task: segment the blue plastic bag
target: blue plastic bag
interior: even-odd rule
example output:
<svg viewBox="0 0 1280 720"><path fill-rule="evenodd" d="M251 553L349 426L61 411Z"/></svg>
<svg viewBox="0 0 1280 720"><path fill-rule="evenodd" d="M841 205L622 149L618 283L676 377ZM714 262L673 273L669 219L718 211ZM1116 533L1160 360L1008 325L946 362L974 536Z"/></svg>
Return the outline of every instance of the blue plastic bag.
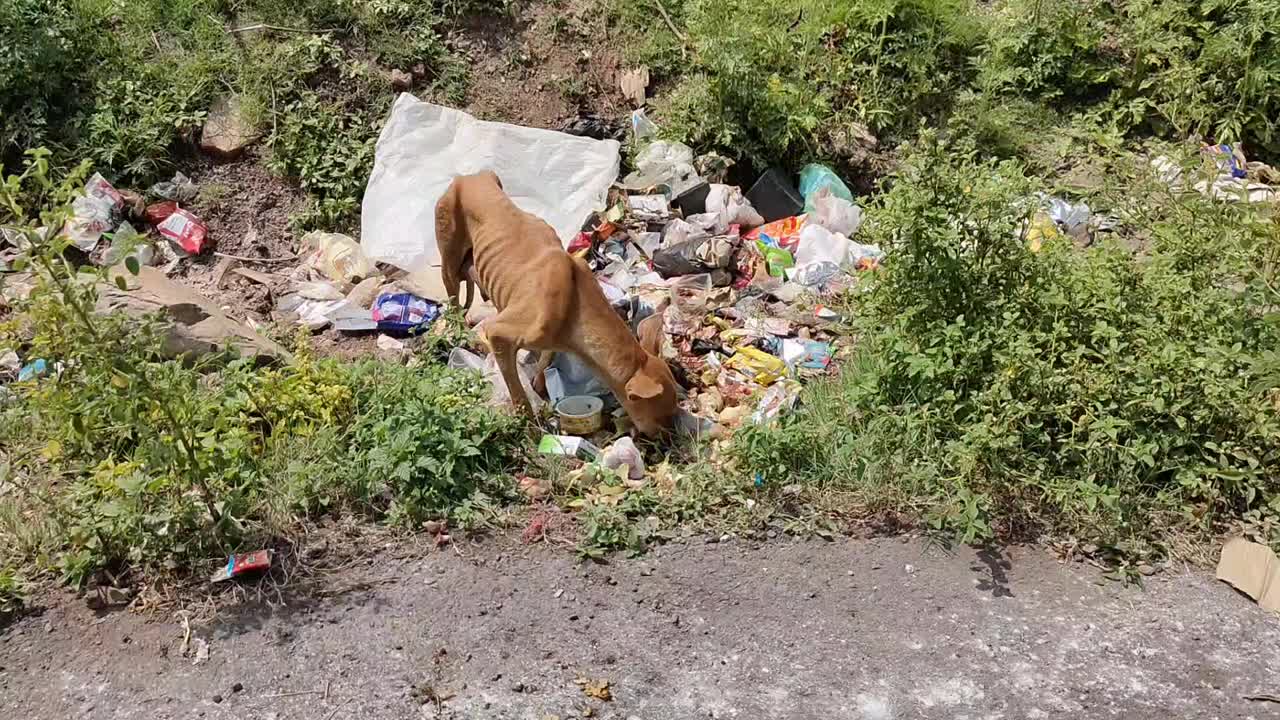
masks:
<svg viewBox="0 0 1280 720"><path fill-rule="evenodd" d="M377 298L372 309L372 316L380 331L391 333L404 333L411 334L424 330L441 315L441 304L407 293L384 293Z"/></svg>
<svg viewBox="0 0 1280 720"><path fill-rule="evenodd" d="M828 188L833 196L838 197L852 203L853 195L851 191L832 169L826 166L817 164L809 164L804 167L800 174L799 189L805 200L805 212L814 212L813 201L815 195L824 188Z"/></svg>

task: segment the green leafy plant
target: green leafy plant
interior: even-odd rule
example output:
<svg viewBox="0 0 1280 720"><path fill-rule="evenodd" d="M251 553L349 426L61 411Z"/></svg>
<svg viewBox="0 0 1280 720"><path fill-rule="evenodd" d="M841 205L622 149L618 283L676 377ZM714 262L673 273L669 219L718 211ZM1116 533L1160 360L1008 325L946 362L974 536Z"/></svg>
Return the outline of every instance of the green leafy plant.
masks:
<svg viewBox="0 0 1280 720"><path fill-rule="evenodd" d="M868 220L868 239L884 247L890 259L848 313L859 319L860 355L855 373L807 391L814 400L775 429L750 429L737 440L739 457L769 478L790 476L868 496L890 489L937 528L968 540L1045 532L1070 534L1133 554L1176 532L1213 533L1251 511L1264 518L1276 504L1274 461L1280 449L1276 405L1251 382L1252 363L1280 339L1263 315L1271 268L1257 261L1276 252L1273 221L1257 208L1172 193L1157 181L1118 162L1114 187L1099 199L1122 219L1122 230L1147 236L1152 256L1140 260L1118 243L1104 242L1082 251L1060 236L1033 252L1026 239L1030 189L1015 165L979 161L967 150L925 142L906 162Z"/></svg>

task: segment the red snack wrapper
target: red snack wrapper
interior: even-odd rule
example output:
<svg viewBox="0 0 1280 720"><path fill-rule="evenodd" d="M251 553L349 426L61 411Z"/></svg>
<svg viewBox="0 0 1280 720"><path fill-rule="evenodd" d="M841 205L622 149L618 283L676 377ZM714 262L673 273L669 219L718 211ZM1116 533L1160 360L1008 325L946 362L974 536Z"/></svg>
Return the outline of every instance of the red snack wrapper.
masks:
<svg viewBox="0 0 1280 720"><path fill-rule="evenodd" d="M198 254L203 250L207 233L207 228L201 220L191 212L179 207L160 223L156 227L160 234L176 244L189 254Z"/></svg>
<svg viewBox="0 0 1280 720"><path fill-rule="evenodd" d="M239 554L230 556L227 564L211 577L211 582L218 582L227 580L247 573L269 569L273 559L273 550L265 549L249 553Z"/></svg>

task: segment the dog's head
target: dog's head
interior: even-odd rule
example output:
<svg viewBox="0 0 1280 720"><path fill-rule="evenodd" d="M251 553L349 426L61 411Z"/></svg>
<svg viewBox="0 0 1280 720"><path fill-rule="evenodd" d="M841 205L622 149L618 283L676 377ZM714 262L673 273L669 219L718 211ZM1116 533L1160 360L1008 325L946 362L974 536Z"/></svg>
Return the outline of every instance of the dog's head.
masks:
<svg viewBox="0 0 1280 720"><path fill-rule="evenodd" d="M625 388L627 397L622 403L640 433L651 436L673 427L677 409L677 385L669 367L661 357L664 305L659 310L639 324L637 336L645 355L644 363L628 382Z"/></svg>
<svg viewBox="0 0 1280 720"><path fill-rule="evenodd" d="M672 428L677 410L677 392L675 379L665 361L645 351L643 363L625 385L625 396L621 402L640 433L649 436L657 435Z"/></svg>

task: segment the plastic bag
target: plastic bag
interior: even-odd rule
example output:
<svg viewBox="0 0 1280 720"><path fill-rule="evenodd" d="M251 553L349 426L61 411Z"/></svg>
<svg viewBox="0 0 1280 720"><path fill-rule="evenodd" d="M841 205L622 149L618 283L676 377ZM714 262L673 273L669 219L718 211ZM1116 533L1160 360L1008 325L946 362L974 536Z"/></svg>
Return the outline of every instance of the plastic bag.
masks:
<svg viewBox="0 0 1280 720"><path fill-rule="evenodd" d="M862 211L857 205L843 198L832 195L829 189L823 188L810 199L811 211L808 217L810 223L818 225L834 233L838 233L847 237L856 233L862 222Z"/></svg>
<svg viewBox="0 0 1280 720"><path fill-rule="evenodd" d="M807 215L800 215L786 218L763 225L747 233L744 237L749 240L762 240L769 246L781 248L793 254L800 243L800 234L807 223Z"/></svg>
<svg viewBox="0 0 1280 720"><path fill-rule="evenodd" d="M793 267L795 263L793 256L786 250L768 243L763 239L757 239L756 247L763 261L767 274L773 277L784 277L787 268Z"/></svg>
<svg viewBox="0 0 1280 720"><path fill-rule="evenodd" d="M608 192L619 171L619 142L595 140L553 131L479 120L461 111L424 102L405 92L399 95L378 139L374 165L362 202L360 241L368 259L391 264L412 273L425 271L441 263L435 235L435 206L455 176L491 170L497 174L514 204L549 223L564 246L577 235L586 216L605 207Z"/></svg>
<svg viewBox="0 0 1280 720"><path fill-rule="evenodd" d="M370 276L377 274L376 266L364 254L359 243L351 237L342 234L313 231L304 236L301 241L300 253L309 256L307 262L334 282L355 284Z"/></svg>
<svg viewBox="0 0 1280 720"><path fill-rule="evenodd" d="M725 233L730 226L735 224L750 227L755 227L763 224L764 220L754 209L738 187L720 184L711 184L706 200L706 211L717 216L716 233Z"/></svg>
<svg viewBox="0 0 1280 720"><path fill-rule="evenodd" d="M634 111L631 115L631 120L632 134L636 141L641 141L648 140L656 136L659 129L657 125L647 118L643 107Z"/></svg>
<svg viewBox="0 0 1280 720"><path fill-rule="evenodd" d="M627 197L627 205L632 216L640 220L653 222L666 220L671 214L668 200L665 195L657 194L655 195L635 195Z"/></svg>
<svg viewBox="0 0 1280 720"><path fill-rule="evenodd" d="M663 329L669 334L684 335L691 334L701 327L702 318L705 314L707 299L712 287L712 280L710 274L698 274L674 278L669 281L669 305L663 317Z"/></svg>
<svg viewBox="0 0 1280 720"><path fill-rule="evenodd" d="M821 225L810 223L801 230L798 246L794 253L796 265L802 267L812 264L827 262L843 267L850 249L850 241L842 234L833 232Z"/></svg>
<svg viewBox="0 0 1280 720"><path fill-rule="evenodd" d="M73 218L65 225L64 232L76 247L83 251L88 252L94 248L103 234L109 231L115 226L124 204L122 196L99 174L94 174L86 183L84 194L76 198L72 204Z"/></svg>
<svg viewBox="0 0 1280 720"><path fill-rule="evenodd" d="M198 188L187 176L177 171L171 180L159 182L151 186L148 191L150 195L179 203L188 203L194 200L198 193Z"/></svg>
<svg viewBox="0 0 1280 720"><path fill-rule="evenodd" d="M683 143L658 140L651 143L641 150L634 162L636 170L623 179L624 187L640 189L662 185L668 186L673 197L678 195L702 182L693 166L694 156L693 150Z"/></svg>
<svg viewBox="0 0 1280 720"><path fill-rule="evenodd" d="M653 255L653 269L665 278L670 278L707 272L714 269L729 267L731 263L735 247L730 238L723 236L716 236L682 242L666 246Z"/></svg>
<svg viewBox="0 0 1280 720"><path fill-rule="evenodd" d="M490 383L492 387L491 403L495 405L504 405L511 402L507 386L493 356L482 357L460 347L452 350L446 365L452 369L472 370L481 373ZM520 383L536 412L544 405L541 398L533 389L532 382L535 366L524 362L518 362L517 367Z"/></svg>
<svg viewBox="0 0 1280 720"><path fill-rule="evenodd" d="M785 271L787 279L796 285L808 288L817 288L837 277L843 272L840 266L831 262L815 262L793 268L789 268Z"/></svg>
<svg viewBox="0 0 1280 720"><path fill-rule="evenodd" d="M628 469L628 478L632 480L639 480L643 478L645 473L645 465L643 456L629 436L624 436L616 441L605 450L601 459L603 465L609 469L615 469L625 465Z"/></svg>
<svg viewBox="0 0 1280 720"><path fill-rule="evenodd" d="M805 212L811 212L815 209L814 200L820 192L825 190L830 195L852 203L853 199L852 192L831 168L817 164L808 164L801 170L799 182L799 191L805 199Z"/></svg>
<svg viewBox="0 0 1280 720"><path fill-rule="evenodd" d="M785 376L787 371L787 367L783 360L757 348L748 346L740 348L731 358L724 363L725 367L736 369L751 377L757 383L761 385L768 385Z"/></svg>
<svg viewBox="0 0 1280 720"><path fill-rule="evenodd" d="M408 293L383 293L376 298L372 310L372 316L380 331L391 333L415 333L428 327L441 315L441 304Z"/></svg>
<svg viewBox="0 0 1280 720"><path fill-rule="evenodd" d="M784 413L790 411L795 405L799 395L800 385L793 381L785 381L776 384L769 388L761 398L751 416L752 423L759 425L767 425L775 420Z"/></svg>
<svg viewBox="0 0 1280 720"><path fill-rule="evenodd" d="M544 372L544 376L548 396L554 403L566 396L586 395L600 397L607 401L614 396L608 385L600 380L589 366L575 354L566 352L556 353L551 363Z"/></svg>
<svg viewBox="0 0 1280 720"><path fill-rule="evenodd" d="M782 357L787 366L819 370L825 369L831 361L831 347L829 343L803 339L785 338L781 344Z"/></svg>
<svg viewBox="0 0 1280 720"><path fill-rule="evenodd" d="M155 250L151 243L147 241L145 237L138 234L134 228L127 222L122 222L111 237L111 244L106 253L103 260L104 265L110 267L122 262L125 258L131 256L135 257L140 265L152 265L155 258Z"/></svg>
<svg viewBox="0 0 1280 720"><path fill-rule="evenodd" d="M181 208L176 208L168 217L156 225L157 231L164 237L187 253L194 255L199 254L204 248L207 235L207 228L201 219L189 211Z"/></svg>

